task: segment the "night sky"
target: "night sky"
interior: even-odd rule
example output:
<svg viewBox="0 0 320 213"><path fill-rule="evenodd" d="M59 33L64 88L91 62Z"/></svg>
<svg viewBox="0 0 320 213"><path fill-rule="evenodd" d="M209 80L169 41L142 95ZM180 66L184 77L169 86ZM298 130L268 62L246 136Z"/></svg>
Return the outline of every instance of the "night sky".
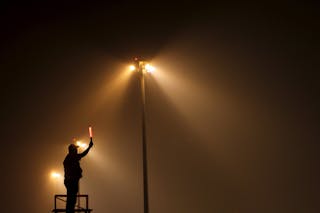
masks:
<svg viewBox="0 0 320 213"><path fill-rule="evenodd" d="M53 180L50 176L51 171L63 173L63 160L67 152L67 148L74 138L88 142L88 126L92 124L94 133L94 148L81 162L84 177L80 181L80 192L90 196L90 206L96 213L139 213L143 211L141 132L141 107L138 75L127 70L134 57L139 56L151 62L157 69L154 74L146 76L146 99L150 213L207 213L211 212L236 213L319 212L320 173L319 168L319 56L319 4L270 1L253 3L218 1L209 3L161 1L145 3L136 1L111 3L46 1L41 3L0 2L0 11L1 129L2 140L1 157L1 212L25 212L40 213L52 211L53 205L53 194L64 193L63 179Z"/></svg>

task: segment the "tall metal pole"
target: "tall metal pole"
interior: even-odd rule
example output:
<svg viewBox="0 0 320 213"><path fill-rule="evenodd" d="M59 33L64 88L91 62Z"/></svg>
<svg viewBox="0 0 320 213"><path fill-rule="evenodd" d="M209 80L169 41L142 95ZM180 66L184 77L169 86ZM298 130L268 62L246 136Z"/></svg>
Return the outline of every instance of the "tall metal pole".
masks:
<svg viewBox="0 0 320 213"><path fill-rule="evenodd" d="M149 213L148 193L148 184L147 165L147 156L146 137L146 122L145 120L146 116L145 107L146 103L145 92L145 84L144 73L145 71L143 66L143 62L139 62L139 66L140 78L141 87L142 115L142 142L143 162L143 181L144 201L144 213Z"/></svg>

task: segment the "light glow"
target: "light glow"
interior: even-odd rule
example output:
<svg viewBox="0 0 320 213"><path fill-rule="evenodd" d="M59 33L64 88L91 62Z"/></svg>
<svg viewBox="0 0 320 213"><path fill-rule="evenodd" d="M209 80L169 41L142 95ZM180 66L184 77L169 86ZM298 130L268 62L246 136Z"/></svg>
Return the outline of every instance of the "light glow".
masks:
<svg viewBox="0 0 320 213"><path fill-rule="evenodd" d="M136 70L136 67L134 65L130 65L129 68L130 71L132 71Z"/></svg>
<svg viewBox="0 0 320 213"><path fill-rule="evenodd" d="M93 127L89 126L89 133L91 139L93 137L92 128Z"/></svg>
<svg viewBox="0 0 320 213"><path fill-rule="evenodd" d="M76 144L78 146L81 148L85 148L87 145L87 144L80 142L82 141L77 141Z"/></svg>
<svg viewBox="0 0 320 213"><path fill-rule="evenodd" d="M155 71L155 67L151 66L150 64L146 64L145 68L147 72L151 73Z"/></svg>
<svg viewBox="0 0 320 213"><path fill-rule="evenodd" d="M62 175L58 173L53 171L52 173L51 171L51 178L55 179L59 179L61 176Z"/></svg>

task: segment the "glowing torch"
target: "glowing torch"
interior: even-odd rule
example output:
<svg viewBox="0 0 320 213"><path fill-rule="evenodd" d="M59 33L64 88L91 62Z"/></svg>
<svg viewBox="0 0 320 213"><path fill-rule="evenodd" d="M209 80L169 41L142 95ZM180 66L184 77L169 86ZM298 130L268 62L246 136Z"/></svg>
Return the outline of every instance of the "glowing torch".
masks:
<svg viewBox="0 0 320 213"><path fill-rule="evenodd" d="M90 125L89 127L89 134L91 141L93 136L92 130L92 127Z"/></svg>

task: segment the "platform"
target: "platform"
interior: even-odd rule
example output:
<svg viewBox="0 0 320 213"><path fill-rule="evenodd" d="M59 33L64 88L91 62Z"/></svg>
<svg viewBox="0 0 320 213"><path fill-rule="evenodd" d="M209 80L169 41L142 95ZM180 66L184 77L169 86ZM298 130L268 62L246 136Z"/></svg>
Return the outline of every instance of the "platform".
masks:
<svg viewBox="0 0 320 213"><path fill-rule="evenodd" d="M61 194L56 194L54 197L54 209L51 211L54 213L62 212L66 212L65 206L66 200L67 195ZM89 208L89 196L85 194L79 194L78 193L77 198L80 203L80 199L83 198L85 199L85 207L81 207L79 202L78 205L77 203L75 210L74 208L74 212L81 212L86 213L90 213L94 210ZM59 208L58 205L58 201L60 201L64 203L64 208Z"/></svg>

